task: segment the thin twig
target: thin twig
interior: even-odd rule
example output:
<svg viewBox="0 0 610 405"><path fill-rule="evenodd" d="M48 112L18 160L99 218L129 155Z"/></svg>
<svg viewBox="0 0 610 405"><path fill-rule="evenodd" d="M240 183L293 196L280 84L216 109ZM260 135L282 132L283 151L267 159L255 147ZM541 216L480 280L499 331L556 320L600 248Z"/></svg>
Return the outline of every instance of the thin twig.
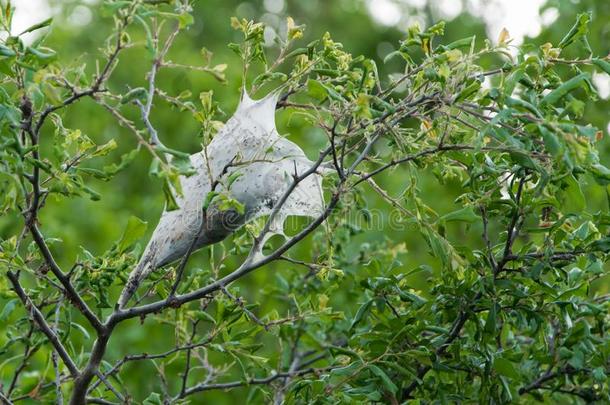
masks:
<svg viewBox="0 0 610 405"><path fill-rule="evenodd" d="M55 374L55 381L56 403L59 405L63 405L63 394L61 386L61 375L59 367L58 357L57 350L53 350L51 354L52 361ZM54 313L53 331L57 334L59 328L60 316L60 312L62 305L62 299L60 299L56 306Z"/></svg>

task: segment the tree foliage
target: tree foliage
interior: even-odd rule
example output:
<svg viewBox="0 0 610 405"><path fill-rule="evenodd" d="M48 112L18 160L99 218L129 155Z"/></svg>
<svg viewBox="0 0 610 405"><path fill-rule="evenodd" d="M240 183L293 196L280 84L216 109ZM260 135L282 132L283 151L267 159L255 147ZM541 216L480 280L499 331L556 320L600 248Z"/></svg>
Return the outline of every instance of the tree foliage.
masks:
<svg viewBox="0 0 610 405"><path fill-rule="evenodd" d="M608 298L592 287L606 275L610 219L603 201L588 201L587 195L606 194L610 176L596 149L604 133L587 122L587 101L597 98L592 72L610 74L610 59L596 55L587 38L591 15L581 13L559 42L513 47L506 31L496 40L477 41L475 36L443 42L445 23L410 28L383 63L400 65L400 71L387 81L374 59L353 55L328 32L313 41L303 39L305 27L289 18L271 53L265 46L265 24L235 17L229 22L240 40L228 46L239 57L240 85L259 96L282 88L278 115L295 127L316 128L320 137L311 169L290 179L294 185L317 173L324 173L325 211L312 221L294 220L288 237L262 245L271 217L250 223L226 241L209 247L190 261L191 253L165 271L153 274L140 289L136 304L120 310L114 303L139 255L148 224L134 214L102 253L82 245L74 260L62 256L65 242L48 233L45 211L65 201L112 198L95 189L110 181L114 193L121 193L120 175L141 168L133 163L145 153L150 161L149 175L170 210L181 191L179 177L193 174L187 153L162 145L164 138L195 135L204 149L223 124L223 111L212 90L194 96L188 87L165 90L160 77L167 72L188 71L225 83L228 67L203 48L196 64L173 59L172 51L197 18L187 1L110 0L100 6L111 29L96 64L66 61L44 35L28 45L20 35L45 29L52 21L40 22L19 35L7 36L0 45L1 211L12 223L2 231L0 249L0 316L6 336L1 338L0 399L8 404L23 401L125 403L183 403L222 390L239 390L252 403L475 402L548 401L608 401ZM135 140L135 148L125 148L121 134L101 142L81 129L88 117L69 114L87 101ZM125 53L139 51L148 72L144 80L117 76ZM419 265L404 267L406 234L415 233L428 252ZM196 122L197 133L162 133L158 118L175 115ZM138 363L150 363L155 380L149 387L132 372ZM0 23L10 33L13 7L4 3ZM131 334L147 344L141 353L123 345ZM253 288L269 299L263 306L245 298ZM453 199L452 210L438 212L435 200ZM258 285L251 276L274 270L268 282ZM380 219L383 233L371 238ZM136 332L152 325L153 336ZM226 200L226 210L240 202ZM430 184L439 185L431 199Z"/></svg>

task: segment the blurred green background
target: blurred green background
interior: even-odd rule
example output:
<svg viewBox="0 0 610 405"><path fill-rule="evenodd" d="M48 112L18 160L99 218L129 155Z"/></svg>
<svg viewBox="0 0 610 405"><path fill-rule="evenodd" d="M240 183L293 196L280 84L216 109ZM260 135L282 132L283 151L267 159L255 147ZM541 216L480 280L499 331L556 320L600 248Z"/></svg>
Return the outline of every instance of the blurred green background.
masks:
<svg viewBox="0 0 610 405"><path fill-rule="evenodd" d="M395 48L409 24L417 22L424 26L440 19L449 17L443 42L448 42L475 34L480 44L487 38L495 42L503 23L510 32L537 34L534 38L527 37L522 41L539 46L547 42L557 43L573 23L577 12L593 11L590 41L595 54L603 56L610 53L610 2L597 0L552 0L545 3L538 12L517 21L522 1L446 1L270 0L260 1L204 0L193 2L195 22L185 34L179 37L168 58L175 62L196 65L201 63L201 48L205 47L214 53L213 64L226 63L228 83L223 85L205 73L171 70L163 70L158 77L158 86L173 96L190 89L196 101L201 91L212 90L227 120L237 104L241 86L241 62L226 44L240 41L240 35L229 26L230 17L235 16L264 21L270 28L266 35L270 39L285 26L285 16L292 16L296 22L308 26L304 43L317 38L327 31L354 56L361 54L376 59L383 79L402 68L396 60L384 65L383 58ZM146 242L162 210L164 201L160 181L148 175L150 156L142 151L131 166L109 182L93 181L89 185L103 196L100 202L86 199L50 199L41 213L41 226L46 236L61 239L54 247L54 255L65 269L73 264L82 247L95 254L102 254L120 237L129 217L135 215L149 223L148 233L141 243ZM51 1L50 7L41 9L56 16L47 45L57 50L62 63L87 63L87 72L94 72L96 59L110 30L110 18L101 13L98 1ZM393 272L410 270L424 264L434 269L438 263L429 254L423 239L406 225L390 226L389 208L366 192L369 209L384 212L374 229L367 228L348 248L356 254L364 249L376 255L376 243L386 238L404 242L408 252L399 254L400 264ZM79 128L99 145L115 138L119 146L110 159L119 160L120 155L134 148L136 143L132 134L120 127L108 113L90 100L82 100L65 114L64 123L67 128ZM137 320L121 325L107 355L109 361L118 359L127 353L161 352L174 346L174 332L169 328L152 321L140 326ZM152 116L163 143L175 149L194 153L199 147L198 124L188 112L180 112L158 99ZM298 270L284 264L273 264L251 274L238 283L245 298L260 305L257 311L262 315L275 310L281 314L285 313L285 303L265 291L266 287L278 282L277 274L288 275ZM145 86L145 75L151 66L142 47L125 52L109 83L109 89L124 92L127 87ZM302 146L312 158L326 141L322 132L303 124L303 119L281 110L277 115L279 131ZM429 173L418 181L425 202L442 214L460 207L453 202L460 190L460 184L450 179L441 184ZM610 145L608 138L610 82L597 77L601 101L587 106L584 120L604 130L606 139L599 144L603 163L610 164ZM154 367L145 361L127 367L132 376L127 383L137 398L145 398L150 391L158 388ZM328 305L351 316L357 307L350 293L350 277L334 285ZM480 229L452 229L451 240L471 248L479 245ZM235 390L230 393L212 392L196 397L214 403L241 403L244 390ZM0 237L8 237L22 224L20 218L0 217ZM406 180L397 171L377 181L391 191L404 187ZM607 207L606 195L599 189L587 191L591 210ZM312 258L310 237L292 250L294 256L307 260ZM198 253L191 260L190 268L205 267L206 253ZM12 367L8 363L0 369L0 382L10 379ZM411 281L425 295L427 288L424 277ZM5 344L8 338L0 324L0 345ZM602 279L597 289L609 291L606 279ZM139 123L138 112L133 108L128 116ZM18 0L15 4L18 9L31 0ZM514 20L498 20L498 13L507 15ZM275 55L278 49L270 45L268 54ZM278 348L264 347L265 351L272 352ZM133 32L134 39L142 34Z"/></svg>

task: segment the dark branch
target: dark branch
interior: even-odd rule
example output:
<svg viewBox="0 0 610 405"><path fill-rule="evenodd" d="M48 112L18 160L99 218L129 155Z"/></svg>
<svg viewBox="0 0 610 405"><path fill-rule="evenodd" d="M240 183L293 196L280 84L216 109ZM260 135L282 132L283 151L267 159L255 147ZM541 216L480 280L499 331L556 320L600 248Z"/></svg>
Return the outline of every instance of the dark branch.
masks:
<svg viewBox="0 0 610 405"><path fill-rule="evenodd" d="M77 377L79 373L78 369L56 334L47 323L42 314L31 300L23 289L19 281L19 277L18 273L9 272L6 273L12 285L14 290L22 302L33 321L37 324L39 328L47 337L70 372L73 377Z"/></svg>

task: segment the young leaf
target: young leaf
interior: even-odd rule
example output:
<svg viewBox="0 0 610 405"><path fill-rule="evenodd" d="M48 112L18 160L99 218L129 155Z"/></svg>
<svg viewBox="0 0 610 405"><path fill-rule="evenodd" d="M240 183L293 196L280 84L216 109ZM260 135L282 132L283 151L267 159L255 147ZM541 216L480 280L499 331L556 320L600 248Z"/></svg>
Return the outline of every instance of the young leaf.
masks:
<svg viewBox="0 0 610 405"><path fill-rule="evenodd" d="M165 199L166 204L165 205L165 210L168 211L172 211L178 209L179 207L177 203L176 199L172 191L172 187L168 178L164 179L163 187L163 191Z"/></svg>
<svg viewBox="0 0 610 405"><path fill-rule="evenodd" d="M584 36L588 33L588 25L591 19L591 13L582 13L577 16L577 20L566 35L560 42L558 46L561 48L565 48L571 44L576 40Z"/></svg>
<svg viewBox="0 0 610 405"><path fill-rule="evenodd" d="M119 252L124 252L128 248L134 244L137 240L143 236L146 231L147 227L147 223L134 216L130 216L128 220L127 226L118 244L118 248Z"/></svg>
<svg viewBox="0 0 610 405"><path fill-rule="evenodd" d="M54 18L49 18L41 22L31 26L23 31L17 36L20 36L24 34L29 33L42 28L47 27L52 23L53 19Z"/></svg>

